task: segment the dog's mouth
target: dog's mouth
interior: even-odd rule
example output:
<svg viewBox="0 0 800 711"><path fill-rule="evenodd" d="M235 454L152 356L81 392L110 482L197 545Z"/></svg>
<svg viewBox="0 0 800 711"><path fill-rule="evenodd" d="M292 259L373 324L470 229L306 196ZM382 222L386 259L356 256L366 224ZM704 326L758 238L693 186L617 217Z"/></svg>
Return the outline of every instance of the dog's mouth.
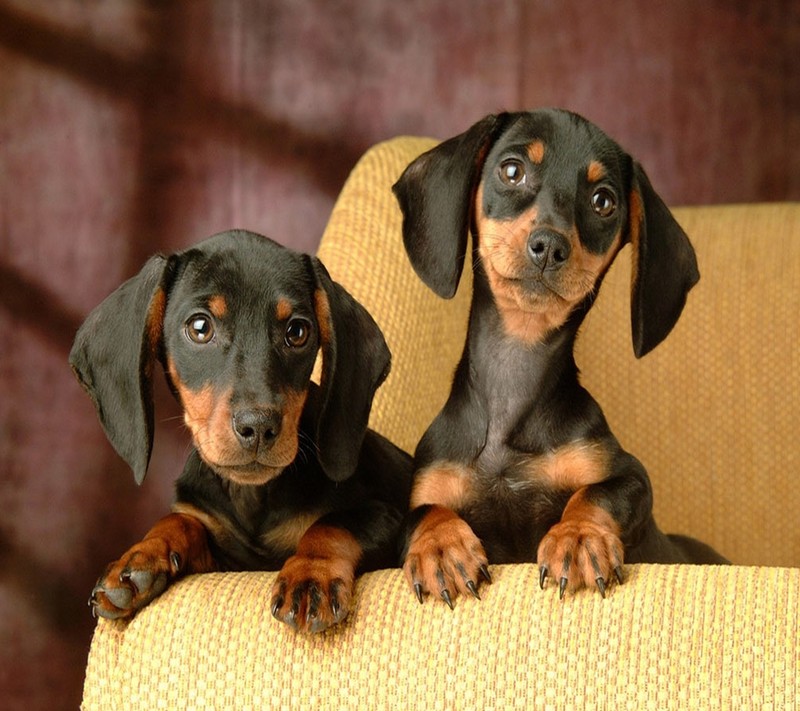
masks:
<svg viewBox="0 0 800 711"><path fill-rule="evenodd" d="M290 392L285 395L286 402L279 405L272 403L247 403L234 410L231 406L230 391L219 393L209 390L198 393L179 388L184 409L184 420L191 433L194 446L203 462L222 478L241 484L258 485L273 480L294 461L300 448L300 419L308 391Z"/></svg>
<svg viewBox="0 0 800 711"><path fill-rule="evenodd" d="M198 453L205 464L221 477L239 484L252 485L264 484L278 477L294 460L297 455L299 445L296 437L292 437L287 434L276 441L270 448L254 452L243 448L230 438L211 438L205 441L203 446L195 443Z"/></svg>
<svg viewBox="0 0 800 711"><path fill-rule="evenodd" d="M495 295L503 294L510 298L523 311L538 311L551 308L555 305L565 305L573 302L571 295L565 287L561 278L554 278L546 272L530 269L522 269L509 273L499 269L495 265L490 263L493 274L492 284Z"/></svg>
<svg viewBox="0 0 800 711"><path fill-rule="evenodd" d="M247 464L230 465L208 464L221 477L238 484L249 485L260 485L265 484L279 476L284 470L286 466L271 466L255 461Z"/></svg>

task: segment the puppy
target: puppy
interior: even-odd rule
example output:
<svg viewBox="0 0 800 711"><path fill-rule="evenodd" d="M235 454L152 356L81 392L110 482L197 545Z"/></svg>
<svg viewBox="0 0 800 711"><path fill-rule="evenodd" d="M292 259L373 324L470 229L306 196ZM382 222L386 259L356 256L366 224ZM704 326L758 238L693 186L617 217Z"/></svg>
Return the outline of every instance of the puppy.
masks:
<svg viewBox="0 0 800 711"><path fill-rule="evenodd" d="M273 616L299 630L317 633L343 620L350 610L355 577L359 572L396 564L398 532L409 496L412 458L366 426L374 393L389 372L390 354L380 330L367 311L334 281L316 258L295 253L259 235L241 231L221 233L181 253L151 258L139 273L98 305L78 331L70 357L72 368L92 399L109 440L141 483L147 471L153 439L152 381L157 361L161 363L171 388L181 404L194 447L179 478L173 511L102 574L89 599L94 614L111 618L130 617L183 575L219 570L281 570L269 597ZM316 357L322 351L321 385L310 381Z"/></svg>
<svg viewBox="0 0 800 711"><path fill-rule="evenodd" d="M622 583L623 562L724 562L723 558L701 542L661 533L653 518L651 485L642 463L619 446L597 403L581 385L572 351L576 335L610 265L625 243L633 249L631 308L634 352L640 358L662 341L672 329L699 274L691 242L651 186L641 166L598 128L575 114L558 110L491 115L412 161L393 188L403 212L403 240L419 278L444 299L454 296L466 256L467 232L472 232L474 283L467 339L447 403L418 444L405 547L405 573L420 602L431 592L450 604L458 593L476 595L482 580L490 581L487 563L538 561L542 588L550 576L556 579L560 593L592 585L604 595L612 577Z"/></svg>

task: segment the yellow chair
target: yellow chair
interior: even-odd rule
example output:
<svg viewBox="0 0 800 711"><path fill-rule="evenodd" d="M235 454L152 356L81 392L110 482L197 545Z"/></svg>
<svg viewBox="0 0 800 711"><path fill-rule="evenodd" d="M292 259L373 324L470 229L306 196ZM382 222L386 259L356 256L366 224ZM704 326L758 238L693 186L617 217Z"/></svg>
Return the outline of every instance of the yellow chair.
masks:
<svg viewBox="0 0 800 711"><path fill-rule="evenodd" d="M358 581L356 608L343 626L316 637L299 636L271 618L268 595L275 573L208 574L182 580L128 623L99 621L90 652L82 708L301 709L509 709L513 708L720 709L800 708L800 529L796 523L800 506L800 355L800 204L686 208L674 211L696 246L702 276L673 334L641 362L631 355L628 295L630 270L627 249L614 265L579 338L578 359L587 386L601 404L620 443L645 462L654 484L656 516L662 529L692 534L710 543L736 563L725 567L629 565L624 586L611 588L607 600L586 590L560 601L553 586L540 592L534 565L493 566L494 585L484 589L483 600L458 599L455 611L432 601L420 607L398 569L367 574ZM434 141L400 137L372 148L354 169L335 206L318 253L334 277L370 310L384 331L393 355L393 371L375 399L370 425L410 451L446 398L465 335L471 277L468 268L454 300L441 301L416 278L401 247L399 210L389 189L406 164Z"/></svg>

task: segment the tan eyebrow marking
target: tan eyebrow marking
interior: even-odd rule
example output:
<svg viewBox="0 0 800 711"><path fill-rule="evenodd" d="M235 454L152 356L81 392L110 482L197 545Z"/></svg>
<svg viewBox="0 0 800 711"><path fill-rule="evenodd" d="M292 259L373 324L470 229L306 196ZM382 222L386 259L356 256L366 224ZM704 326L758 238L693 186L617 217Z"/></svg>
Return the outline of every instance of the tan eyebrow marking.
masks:
<svg viewBox="0 0 800 711"><path fill-rule="evenodd" d="M606 168L598 161L591 161L587 170L588 181L593 183L597 182L606 176Z"/></svg>
<svg viewBox="0 0 800 711"><path fill-rule="evenodd" d="M290 303L287 299L281 299L277 302L276 309L276 316L277 320L282 321L287 319L291 316L292 312L292 307Z"/></svg>
<svg viewBox="0 0 800 711"><path fill-rule="evenodd" d="M215 295L208 301L208 308L215 317L219 319L223 318L227 312L227 303L223 295Z"/></svg>
<svg viewBox="0 0 800 711"><path fill-rule="evenodd" d="M545 151L545 145L541 140L537 140L528 145L527 152L530 159L534 164L540 164L543 159Z"/></svg>

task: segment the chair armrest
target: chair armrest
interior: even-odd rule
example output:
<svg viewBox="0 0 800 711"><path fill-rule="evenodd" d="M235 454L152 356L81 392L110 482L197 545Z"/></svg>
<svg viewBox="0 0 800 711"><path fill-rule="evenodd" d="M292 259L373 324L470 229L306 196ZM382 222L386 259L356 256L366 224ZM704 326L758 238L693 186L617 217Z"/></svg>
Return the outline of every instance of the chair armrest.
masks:
<svg viewBox="0 0 800 711"><path fill-rule="evenodd" d="M483 589L483 600L459 599L453 612L437 601L418 605L398 569L365 574L358 582L355 609L344 625L319 636L301 636L270 617L268 595L275 573L233 573L193 576L177 584L128 624L100 620L95 633L85 682L83 710L177 708L497 708L594 707L651 709L714 708L794 708L800 705L800 638L798 600L800 569L644 565L628 567L625 585L611 588L606 600L587 590L559 601L555 587L539 591L535 565L494 566L494 584Z"/></svg>

